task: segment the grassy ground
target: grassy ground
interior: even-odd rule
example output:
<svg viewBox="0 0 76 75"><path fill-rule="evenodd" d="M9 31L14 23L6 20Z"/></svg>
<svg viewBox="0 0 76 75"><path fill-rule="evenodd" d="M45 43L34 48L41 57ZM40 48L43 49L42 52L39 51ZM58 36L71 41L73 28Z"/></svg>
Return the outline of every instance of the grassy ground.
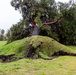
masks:
<svg viewBox="0 0 76 75"><path fill-rule="evenodd" d="M61 56L63 57L59 57L55 59L51 60L36 59L35 60L27 59L23 59L16 61L15 61L8 63L0 63L0 75L76 75L76 57L72 56ZM3 44L0 40L0 46L2 46L2 48L0 48L0 49L4 49L4 52L6 48L6 52L3 53L8 53L9 55L9 52L12 53L15 51L15 47L17 50L18 46L22 47L20 46L24 43L23 42L25 43L24 38L21 42L20 40L15 42L11 43L12 44L5 47L4 44L7 42L3 42ZM62 47L66 49L67 49L71 48L74 52L76 50L76 46L69 46L69 48L65 48L64 46L58 45L60 46L56 45L59 46L56 48L61 48ZM21 45L19 45L20 42ZM11 49L11 51L8 50ZM13 52L12 50L13 47ZM55 48L55 45L54 46Z"/></svg>
<svg viewBox="0 0 76 75"><path fill-rule="evenodd" d="M0 63L0 75L76 75L76 57L68 56L62 56L64 57L60 57L52 60L46 60L38 59L34 60L26 59L22 59L18 61L16 61L9 63Z"/></svg>
<svg viewBox="0 0 76 75"><path fill-rule="evenodd" d="M0 41L0 47L1 47L6 44L6 41Z"/></svg>
<svg viewBox="0 0 76 75"><path fill-rule="evenodd" d="M76 50L76 46L67 46L70 48L74 50Z"/></svg>

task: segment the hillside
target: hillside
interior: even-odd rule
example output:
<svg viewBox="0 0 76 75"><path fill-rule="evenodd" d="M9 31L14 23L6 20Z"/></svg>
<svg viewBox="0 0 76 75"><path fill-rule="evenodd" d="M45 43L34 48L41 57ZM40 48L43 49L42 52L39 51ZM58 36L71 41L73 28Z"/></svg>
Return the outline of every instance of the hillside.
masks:
<svg viewBox="0 0 76 75"><path fill-rule="evenodd" d="M7 59L10 59L15 58L13 59L14 61L16 57L16 59L25 58L23 57L34 58L38 58L39 56L39 54L42 58L46 58L50 57L56 53L56 52L61 51L69 53L74 53L75 55L76 51L76 50L73 50L59 43L53 39L45 36L31 36L33 37L28 37L21 40L18 40L13 42L9 44L7 44L1 47L0 49L0 53L1 57L3 56L7 58L6 56L10 57ZM63 55L65 54L64 52Z"/></svg>
<svg viewBox="0 0 76 75"><path fill-rule="evenodd" d="M17 61L15 61L8 63L9 62L5 63L1 63L0 61L0 75L76 75L76 59L75 59L76 57L72 56L74 57L70 56L61 56L57 58L50 61L51 60L43 60L42 58L40 59L34 60L30 59L26 59L24 58ZM33 44L33 45L36 49L36 46L40 44L41 41L42 43L39 51L37 48L36 52L38 55L38 53L42 55L44 57L49 57L54 53L60 50L62 50L69 53L76 53L76 47L70 46L68 47L61 44L50 38L45 36L46 37L40 36L34 36L32 37L28 37L21 40L18 40L6 45L6 42L2 41L4 42L0 41L0 46L3 46L1 47L0 48L0 55L7 55L16 54L11 58L15 58L13 57L18 58L25 57L26 53L28 50L29 45L32 44ZM36 54L35 57L37 57Z"/></svg>
<svg viewBox="0 0 76 75"><path fill-rule="evenodd" d="M6 41L0 41L0 47L1 47L6 44Z"/></svg>

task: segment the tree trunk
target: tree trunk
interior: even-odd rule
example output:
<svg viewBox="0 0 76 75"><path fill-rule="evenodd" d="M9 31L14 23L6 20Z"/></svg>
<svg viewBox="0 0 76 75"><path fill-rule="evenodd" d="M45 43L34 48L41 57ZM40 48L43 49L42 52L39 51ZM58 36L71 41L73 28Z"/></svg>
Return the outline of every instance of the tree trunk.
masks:
<svg viewBox="0 0 76 75"><path fill-rule="evenodd" d="M33 29L33 31L31 35L32 36L39 35L39 29L36 25Z"/></svg>

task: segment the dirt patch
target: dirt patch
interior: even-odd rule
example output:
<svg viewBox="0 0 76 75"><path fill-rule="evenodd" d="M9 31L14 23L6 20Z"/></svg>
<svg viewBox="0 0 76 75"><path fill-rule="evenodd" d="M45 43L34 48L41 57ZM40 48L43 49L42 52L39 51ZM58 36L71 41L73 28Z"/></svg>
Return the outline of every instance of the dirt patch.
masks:
<svg viewBox="0 0 76 75"><path fill-rule="evenodd" d="M55 58L58 58L60 56L67 56L65 55L72 56L76 56L76 54L72 53L68 53L61 50L59 51L54 53L51 57L47 58L45 58L38 54L38 58L41 58L45 60L51 60ZM33 57L36 53L37 48L40 48L42 46L40 45L44 43L40 42L40 43L35 49L32 45L32 44L29 45L28 50L25 56L23 57L25 58L29 58L33 59ZM0 60L3 62L10 62L15 61L23 58L16 58L12 57L16 55L14 54L10 54L12 55L0 55Z"/></svg>
<svg viewBox="0 0 76 75"><path fill-rule="evenodd" d="M3 62L10 62L15 60L17 59L12 57L16 54L12 54L10 55L0 55L0 60Z"/></svg>
<svg viewBox="0 0 76 75"><path fill-rule="evenodd" d="M61 50L59 51L54 53L52 56L63 56L67 55L72 56L76 56L76 54L75 53L71 53L65 52Z"/></svg>

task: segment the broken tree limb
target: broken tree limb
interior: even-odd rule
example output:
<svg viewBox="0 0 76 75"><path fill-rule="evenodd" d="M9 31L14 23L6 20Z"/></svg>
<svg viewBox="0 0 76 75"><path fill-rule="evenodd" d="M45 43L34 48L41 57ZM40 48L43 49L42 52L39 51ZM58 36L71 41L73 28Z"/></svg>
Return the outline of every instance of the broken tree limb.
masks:
<svg viewBox="0 0 76 75"><path fill-rule="evenodd" d="M43 23L43 25L51 25L56 23L57 21L58 23L58 20L54 20L56 21L50 22Z"/></svg>

